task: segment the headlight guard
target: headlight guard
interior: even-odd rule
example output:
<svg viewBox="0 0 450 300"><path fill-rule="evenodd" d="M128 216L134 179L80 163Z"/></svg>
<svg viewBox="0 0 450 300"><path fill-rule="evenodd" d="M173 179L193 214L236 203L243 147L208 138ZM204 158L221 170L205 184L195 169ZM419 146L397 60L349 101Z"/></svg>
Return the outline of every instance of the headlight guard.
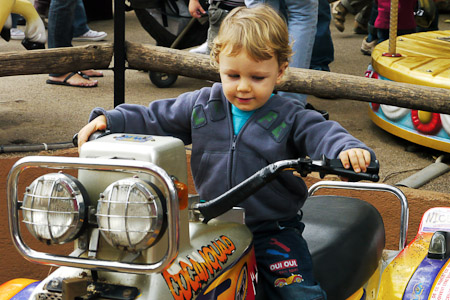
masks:
<svg viewBox="0 0 450 300"><path fill-rule="evenodd" d="M97 207L97 221L99 229L103 236L111 246L133 252L138 252L144 250L154 244L164 232L166 222L165 205L166 201L163 194L155 184L134 177L120 180L115 182L108 186L100 196Z"/></svg>
<svg viewBox="0 0 450 300"><path fill-rule="evenodd" d="M34 180L26 190L21 208L23 212L23 222L34 237L48 244L61 244L69 242L75 239L79 234L86 219L87 211L89 200L86 192L78 180L72 176L62 173L50 173L41 176Z"/></svg>

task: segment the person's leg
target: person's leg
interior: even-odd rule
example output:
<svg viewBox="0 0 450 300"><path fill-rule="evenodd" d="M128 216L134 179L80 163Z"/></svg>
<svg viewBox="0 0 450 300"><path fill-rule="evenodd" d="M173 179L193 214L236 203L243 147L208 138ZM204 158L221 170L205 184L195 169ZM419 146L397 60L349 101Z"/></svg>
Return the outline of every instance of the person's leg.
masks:
<svg viewBox="0 0 450 300"><path fill-rule="evenodd" d="M295 224L282 226L275 230L254 233L255 254L258 270L258 280L256 300L270 299L291 300L291 299L314 300L322 300L326 299L326 295L319 285L314 279L313 272L312 259L306 242L302 236L304 225L297 220Z"/></svg>
<svg viewBox="0 0 450 300"><path fill-rule="evenodd" d="M377 35L378 39L377 44L389 39L389 29L383 29L377 28Z"/></svg>
<svg viewBox="0 0 450 300"><path fill-rule="evenodd" d="M367 5L363 7L355 17L355 21L359 24L366 28L366 32L367 31L367 27L370 19L372 5L372 1L370 1Z"/></svg>
<svg viewBox="0 0 450 300"><path fill-rule="evenodd" d="M342 32L344 31L345 27L344 22L345 24L345 18L348 13L352 14L357 16L357 20L362 17L357 15L361 15L361 11L368 5L371 5L372 0L341 0L333 5L333 10L332 12L334 24L337 29ZM357 32L366 31L365 26L366 22L360 22L364 26ZM359 24L358 22L355 26Z"/></svg>
<svg viewBox="0 0 450 300"><path fill-rule="evenodd" d="M361 52L365 55L371 55L373 49L377 43L378 37L377 33L377 29L374 26L374 24L378 14L378 8L377 3L373 0L371 8L371 12L368 24L368 36L363 39L361 47Z"/></svg>
<svg viewBox="0 0 450 300"><path fill-rule="evenodd" d="M100 41L106 38L107 33L102 31L98 32L90 29L87 24L87 17L83 0L77 0L77 3L74 14L73 29L73 41Z"/></svg>
<svg viewBox="0 0 450 300"><path fill-rule="evenodd" d="M77 2L74 14L73 29L73 37L77 37L82 35L89 31L90 29L87 24L87 18L84 5L83 0L77 0Z"/></svg>
<svg viewBox="0 0 450 300"><path fill-rule="evenodd" d="M77 0L52 0L50 6L49 12L48 31L48 48L68 47L72 46L73 26L74 14L77 3Z"/></svg>
<svg viewBox="0 0 450 300"><path fill-rule="evenodd" d="M20 17L20 15L13 13L11 14L12 24L10 31L10 35L12 40L23 40L25 37L25 35L23 31L17 28L18 21Z"/></svg>
<svg viewBox="0 0 450 300"><path fill-rule="evenodd" d="M330 6L328 0L319 0L318 14L317 31L315 36L315 40L312 53L310 68L311 69L326 71L330 71L329 65L334 59L334 48L330 30L329 28L331 17Z"/></svg>
<svg viewBox="0 0 450 300"><path fill-rule="evenodd" d="M48 48L72 47L73 24L75 8L77 4L77 0L52 0L50 5L48 27ZM65 82L73 86L97 86L97 81L83 78L80 74L65 73L67 74L51 74L47 83Z"/></svg>
<svg viewBox="0 0 450 300"><path fill-rule="evenodd" d="M318 0L307 0L303 1L293 0L284 0L284 2L279 0L245 0L246 7L251 7L260 3L264 3L269 5L281 13L286 15L291 42L293 45L293 54L289 66L299 68L309 68L316 31L318 15ZM302 94L285 92L279 92L279 96L287 97L296 100L304 107L306 104L306 95Z"/></svg>
<svg viewBox="0 0 450 300"><path fill-rule="evenodd" d="M310 65L313 46L314 44L317 27L318 13L318 0L307 0L303 1L293 0L285 0L285 5L287 16L289 34L290 34L291 43L293 43L293 55L291 58L289 66L292 67L309 69ZM302 106L306 105L306 95L302 94L286 92L279 92L278 94L284 97L298 100Z"/></svg>
<svg viewBox="0 0 450 300"><path fill-rule="evenodd" d="M208 9L209 22L209 26L207 36L207 51L206 55L210 53L212 47L212 43L214 39L217 35L220 27L220 25L228 13L226 10L219 8L219 3L221 2L211 3Z"/></svg>

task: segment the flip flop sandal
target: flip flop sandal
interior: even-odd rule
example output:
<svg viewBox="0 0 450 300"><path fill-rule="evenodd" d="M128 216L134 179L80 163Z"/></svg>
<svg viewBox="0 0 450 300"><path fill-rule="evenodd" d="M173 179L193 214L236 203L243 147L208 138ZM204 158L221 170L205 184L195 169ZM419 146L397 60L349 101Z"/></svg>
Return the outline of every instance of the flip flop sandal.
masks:
<svg viewBox="0 0 450 300"><path fill-rule="evenodd" d="M68 76L67 75L63 81L57 81L49 79L47 80L46 81L47 84L51 84L67 86L83 88L88 88L97 87L97 84L90 86L86 86L71 84L68 82L67 81L72 77L77 74L79 73L77 72L72 72Z"/></svg>

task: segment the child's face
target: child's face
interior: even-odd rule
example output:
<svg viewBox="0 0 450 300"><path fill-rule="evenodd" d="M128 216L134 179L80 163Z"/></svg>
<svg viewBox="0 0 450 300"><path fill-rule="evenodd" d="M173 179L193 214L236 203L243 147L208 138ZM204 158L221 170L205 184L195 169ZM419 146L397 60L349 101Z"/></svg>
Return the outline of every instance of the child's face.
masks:
<svg viewBox="0 0 450 300"><path fill-rule="evenodd" d="M280 83L282 77L287 66L287 63L280 67L275 56L268 60L256 61L249 56L245 51L241 51L237 56L230 56L223 54L219 54L219 70L223 87L224 93L228 101L240 109L245 111L249 111L257 109L263 106L269 99L276 84Z"/></svg>

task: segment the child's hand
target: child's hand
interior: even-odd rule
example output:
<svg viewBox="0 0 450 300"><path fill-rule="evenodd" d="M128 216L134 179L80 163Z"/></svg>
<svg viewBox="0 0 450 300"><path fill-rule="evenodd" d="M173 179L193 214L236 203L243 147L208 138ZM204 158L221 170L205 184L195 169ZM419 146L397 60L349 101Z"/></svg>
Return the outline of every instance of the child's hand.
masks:
<svg viewBox="0 0 450 300"><path fill-rule="evenodd" d="M353 148L348 150L342 151L339 155L339 157L344 167L344 168L349 169L351 164L351 167L352 165L354 171L358 173L362 171L362 172L366 172L367 168L369 165L371 160L371 156L370 152L364 149L357 148Z"/></svg>
<svg viewBox="0 0 450 300"><path fill-rule="evenodd" d="M107 126L107 121L105 116L104 115L100 115L82 128L79 132L78 135L78 150L79 152L82 145L83 144L88 141L89 137L95 132L101 130L105 130Z"/></svg>

